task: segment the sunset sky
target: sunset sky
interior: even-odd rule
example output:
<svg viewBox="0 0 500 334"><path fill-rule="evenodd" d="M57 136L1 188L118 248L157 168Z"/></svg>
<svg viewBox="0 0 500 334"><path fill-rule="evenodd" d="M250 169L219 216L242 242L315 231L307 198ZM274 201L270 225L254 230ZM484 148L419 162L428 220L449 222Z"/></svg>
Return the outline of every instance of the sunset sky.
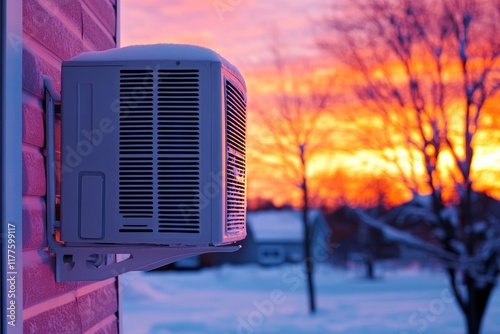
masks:
<svg viewBox="0 0 500 334"><path fill-rule="evenodd" d="M329 1L321 0L302 1L298 0L277 0L273 1L251 0L191 0L187 1L177 0L121 0L121 45L161 43L181 43L194 44L210 48L218 52L237 66L244 75L270 59L269 48L273 41L273 35L279 35L289 54L300 55L309 55L316 52L315 43L311 26L320 16Z"/></svg>
<svg viewBox="0 0 500 334"><path fill-rule="evenodd" d="M140 44L169 43L181 43L205 46L219 53L237 66L247 82L249 103L247 132L250 150L247 162L249 200L258 198L271 199L277 204L289 203L296 204L301 202L300 190L296 183L291 182L284 171L274 166L277 158L256 149L256 139L262 145L271 135L262 125L256 111L260 109L266 109L278 88L275 73L273 48L279 50L280 56L290 64L301 63L309 66L288 74L290 81L322 77L337 69L325 55L318 50L317 41L322 32L325 17L331 12L332 0L276 0L272 1L256 0L140 0L121 0L121 46ZM333 188L363 196L370 190L360 181L368 172L380 179L379 171L386 165L377 156L366 150L360 150L352 154L344 154L340 150L333 155L321 154L309 165L308 172L313 197L332 197ZM483 156L474 162L480 173L491 173L475 185L482 189L492 188L492 182L499 174L489 167L500 163L500 155L495 145L487 151L478 150ZM333 110L329 111L321 120L321 126L326 129L335 126L337 134L335 138L319 138L342 146L342 140L348 144L355 141L347 123L343 124L332 116ZM340 165L348 172L342 177L349 180L348 189L341 189L344 185L331 185ZM392 185L393 190L401 200L405 199L400 190ZM347 101L350 97L342 91L333 92ZM344 112L351 113L353 108L346 103ZM339 6L341 0L334 3Z"/></svg>

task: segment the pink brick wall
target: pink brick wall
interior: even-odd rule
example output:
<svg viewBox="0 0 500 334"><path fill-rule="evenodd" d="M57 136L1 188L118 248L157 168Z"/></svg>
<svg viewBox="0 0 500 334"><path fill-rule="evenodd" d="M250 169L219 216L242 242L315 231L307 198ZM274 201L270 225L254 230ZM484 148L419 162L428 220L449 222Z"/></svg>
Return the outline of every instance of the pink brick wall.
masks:
<svg viewBox="0 0 500 334"><path fill-rule="evenodd" d="M23 313L25 333L96 333L105 334L118 332L118 308L117 285L115 279L93 283L55 283L54 258L44 250L47 244L45 232L45 185L45 165L43 149L45 139L43 101L44 90L42 76L47 75L52 78L56 90L60 91L60 78L61 62L84 51L109 49L116 46L116 0L23 0L23 134L23 164L22 168L23 184ZM57 147L61 141L56 137Z"/></svg>

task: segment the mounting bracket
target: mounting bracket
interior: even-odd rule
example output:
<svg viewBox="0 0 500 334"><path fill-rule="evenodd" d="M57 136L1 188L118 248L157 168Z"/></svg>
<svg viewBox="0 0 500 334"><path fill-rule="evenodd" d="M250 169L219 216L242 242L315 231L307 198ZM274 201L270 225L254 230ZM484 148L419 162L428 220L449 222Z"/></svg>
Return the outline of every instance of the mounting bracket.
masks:
<svg viewBox="0 0 500 334"><path fill-rule="evenodd" d="M60 106L61 100L60 96L55 90L50 77L44 76L45 91L46 131L46 233L48 240L48 246L47 251L55 254L56 260L55 270L56 282L89 281L96 281L114 277L127 272L137 270L145 271L160 267L188 257L213 252L234 252L242 247L238 245L193 247L195 246L138 245L115 244L69 245L57 239L61 222L56 220L56 191L55 126L55 114L60 112Z"/></svg>

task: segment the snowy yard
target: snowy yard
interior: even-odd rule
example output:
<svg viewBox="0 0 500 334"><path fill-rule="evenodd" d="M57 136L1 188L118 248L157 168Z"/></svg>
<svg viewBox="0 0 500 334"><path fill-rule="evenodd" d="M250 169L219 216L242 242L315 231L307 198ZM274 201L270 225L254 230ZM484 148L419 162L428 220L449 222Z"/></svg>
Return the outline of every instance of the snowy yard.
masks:
<svg viewBox="0 0 500 334"><path fill-rule="evenodd" d="M317 270L315 276L319 309L316 315L309 317L305 289L305 282L302 267L295 265L267 268L256 266L229 266L192 272L170 272L130 273L123 276L123 314L124 334L152 333L156 334L179 333L205 334L296 333L402 334L423 333L464 333L463 321L443 275L421 269L385 270L380 279L369 281L359 278L360 274L355 270L345 271L324 265ZM483 325L483 334L500 333L500 293L497 288L492 298Z"/></svg>

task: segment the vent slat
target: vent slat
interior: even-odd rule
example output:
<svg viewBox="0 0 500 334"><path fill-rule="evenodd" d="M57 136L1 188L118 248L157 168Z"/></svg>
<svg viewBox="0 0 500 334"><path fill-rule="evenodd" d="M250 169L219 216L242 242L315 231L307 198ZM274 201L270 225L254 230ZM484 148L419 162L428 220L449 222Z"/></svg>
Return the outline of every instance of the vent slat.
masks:
<svg viewBox="0 0 500 334"><path fill-rule="evenodd" d="M153 102L154 76L152 70L120 70L120 119L119 149L120 153L119 166L119 211L124 218L139 219L149 219L153 217L153 207L154 203L153 194L153 161L150 157L153 149L153 126L154 122L153 115ZM122 228L119 232L153 232L147 228L140 229L136 228Z"/></svg>
<svg viewBox="0 0 500 334"><path fill-rule="evenodd" d="M158 231L164 233L200 233L200 225L199 207L200 199L200 87L198 70L158 70L158 111L157 115L158 157L158 175L157 179L158 189Z"/></svg>
<svg viewBox="0 0 500 334"><path fill-rule="evenodd" d="M246 107L245 97L230 81L226 81L226 138L227 142L226 181L226 232L238 232L245 229L246 211L245 187L246 171Z"/></svg>

